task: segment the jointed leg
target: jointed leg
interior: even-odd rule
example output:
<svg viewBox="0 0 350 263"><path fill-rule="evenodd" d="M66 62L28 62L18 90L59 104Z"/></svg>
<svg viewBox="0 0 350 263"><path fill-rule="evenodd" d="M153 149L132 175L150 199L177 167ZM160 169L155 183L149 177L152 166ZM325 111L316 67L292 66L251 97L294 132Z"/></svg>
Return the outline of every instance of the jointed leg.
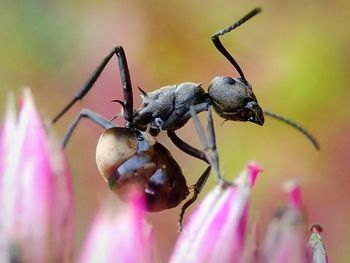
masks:
<svg viewBox="0 0 350 263"><path fill-rule="evenodd" d="M172 141L179 149L192 156L199 159L204 161L210 165L204 172L193 186L194 190L193 196L182 206L178 221L179 227L180 232L182 228L182 222L184 214L187 208L196 200L198 196L205 184L209 176L212 166L216 173L218 180L222 183L226 184L226 183L221 174L219 168L219 159L216 144L214 125L210 105L206 105L208 122L207 131L208 136L206 136L202 126L197 115L198 109L194 106L190 106L190 113L199 137L204 149L204 152L197 149L188 144L178 137L175 132L171 131L167 133L169 137Z"/></svg>
<svg viewBox="0 0 350 263"><path fill-rule="evenodd" d="M196 200L199 194L203 188L210 174L211 168L211 166L208 166L207 168L200 177L195 184L190 187L193 188L193 196L188 200L185 203L181 208L181 210L178 221L179 231L179 233L182 229L182 223L185 212L189 206L193 204ZM204 161L208 164L208 161L205 155L205 153L193 147L185 142L180 138L176 135L176 133L172 131L168 131L167 133L172 142L181 150L186 153L196 158Z"/></svg>
<svg viewBox="0 0 350 263"><path fill-rule="evenodd" d="M124 104L124 117L126 121L126 127L129 127L132 122L133 114L133 95L131 81L128 67L126 58L125 53L122 47L120 46L119 46L115 48L115 52L118 58L119 67L122 86L123 86Z"/></svg>
<svg viewBox="0 0 350 263"><path fill-rule="evenodd" d="M55 117L52 122L54 123L58 121L77 101L82 99L91 89L114 54L118 56L119 69L123 88L125 117L127 124L132 121L133 109L133 97L129 71L125 54L124 50L121 46L117 46L106 56L90 77L79 90L74 97Z"/></svg>
<svg viewBox="0 0 350 263"><path fill-rule="evenodd" d="M87 109L83 109L79 114L75 120L69 127L66 132L63 138L63 142L62 143L64 148L66 146L71 136L77 125L82 118L87 118L91 120L102 127L102 128L106 129L110 128L115 127L113 124L103 117L102 116Z"/></svg>
<svg viewBox="0 0 350 263"><path fill-rule="evenodd" d="M195 158L202 160L207 163L208 163L208 161L205 155L205 153L193 147L187 143L177 136L177 134L173 131L167 131L167 134L168 136L171 140L179 149Z"/></svg>
<svg viewBox="0 0 350 263"><path fill-rule="evenodd" d="M195 202L199 194L203 188L210 174L211 168L209 165L206 170L203 173L195 184L190 187L192 187L194 192L192 197L188 200L185 203L181 208L181 211L179 215L178 224L179 232L181 232L183 224L182 225L184 215L187 208Z"/></svg>
<svg viewBox="0 0 350 263"><path fill-rule="evenodd" d="M182 222L184 214L187 208L196 200L198 196L205 184L209 176L212 166L216 173L218 180L225 185L230 185L224 179L221 174L219 167L219 159L216 144L215 132L214 127L211 110L211 106L208 110L207 116L208 120L207 132L208 136L205 135L203 128L201 124L193 106L192 105L190 109L192 118L199 137L204 149L204 153L196 149L184 142L174 133L171 135L177 137L175 139L169 136L175 144L177 146L182 150L190 155L203 160L210 164L210 165L204 172L196 183L192 186L194 189L194 193L192 197L182 206L178 221L179 227L180 232L182 228ZM204 159L203 153L206 157Z"/></svg>
<svg viewBox="0 0 350 263"><path fill-rule="evenodd" d="M214 168L217 177L220 182L224 182L224 180L221 174L219 167L219 159L216 144L215 134L213 122L211 110L211 107L209 108L207 116L208 118L208 126L207 128L208 132L208 136L206 136L202 126L196 113L195 112L193 107L191 107L190 110L192 115L192 119L198 135L202 145L203 146L205 155L211 167Z"/></svg>
<svg viewBox="0 0 350 263"><path fill-rule="evenodd" d="M180 124L180 127L185 123L191 118L191 114L189 108L192 104L195 108L195 112L198 113L205 111L207 111L209 107L211 104L211 99L210 99L208 94L206 94L204 95L199 96L192 101L189 102L179 108L175 108L175 105L173 105L173 109L163 122L160 128L163 130L168 130L170 126L171 127L175 127Z"/></svg>
<svg viewBox="0 0 350 263"><path fill-rule="evenodd" d="M182 222L184 214L186 210L197 198L208 178L212 167L213 167L216 173L219 182L226 186L231 184L224 180L220 172L219 167L219 159L216 144L215 134L212 116L211 111L211 106L208 110L208 125L207 130L208 136L205 135L203 128L201 124L195 111L192 105L190 109L192 116L193 121L199 137L204 149L205 159L210 165L204 172L196 183L191 187L194 187L194 193L192 197L182 206L178 221L179 227L179 231L183 230L182 229ZM179 143L175 143L173 139L173 141L180 149L194 157L204 160L202 157L203 152L200 151L185 143L186 147L182 145L178 146ZM177 137L177 140L183 141ZM201 153L200 155L197 153Z"/></svg>

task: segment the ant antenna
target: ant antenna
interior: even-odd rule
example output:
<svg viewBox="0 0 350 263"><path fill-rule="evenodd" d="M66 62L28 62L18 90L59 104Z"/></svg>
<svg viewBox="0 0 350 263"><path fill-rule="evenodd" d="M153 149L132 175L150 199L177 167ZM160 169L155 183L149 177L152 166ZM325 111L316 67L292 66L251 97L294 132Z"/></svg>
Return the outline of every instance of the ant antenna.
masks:
<svg viewBox="0 0 350 263"><path fill-rule="evenodd" d="M238 72L243 82L248 83L246 79L242 70L238 64L228 51L225 48L221 42L219 38L219 37L224 35L224 34L228 33L241 25L262 11L262 9L260 8L255 8L242 18L233 24L226 28L221 30L213 35L211 38L215 46L218 50L218 51L224 55L227 60L231 63Z"/></svg>
<svg viewBox="0 0 350 263"><path fill-rule="evenodd" d="M264 114L271 117L283 122L291 126L296 129L300 132L307 137L307 138L313 145L316 149L316 150L320 150L320 148L319 144L316 139L312 136L310 132L309 132L304 128L300 125L282 116L272 112L264 110Z"/></svg>

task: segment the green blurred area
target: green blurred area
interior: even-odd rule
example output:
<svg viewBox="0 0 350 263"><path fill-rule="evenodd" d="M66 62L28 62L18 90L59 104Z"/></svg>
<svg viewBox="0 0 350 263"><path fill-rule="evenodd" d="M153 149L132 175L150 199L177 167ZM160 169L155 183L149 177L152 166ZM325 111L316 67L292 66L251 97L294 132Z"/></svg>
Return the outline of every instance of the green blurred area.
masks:
<svg viewBox="0 0 350 263"><path fill-rule="evenodd" d="M2 112L6 94L13 91L19 94L23 86L31 86L39 108L45 118L51 118L64 106L101 60L116 45L123 45L127 54L133 84L150 91L165 85L187 81L202 82L206 88L213 77L219 75L239 76L236 72L211 43L210 36L217 31L235 21L257 5L263 7L263 12L240 28L223 38L224 44L240 64L262 107L286 116L302 124L316 136L321 145L321 152L316 152L301 134L281 123L267 118L264 128L245 123L226 122L221 126L222 120L215 117L216 132L222 168L227 178L232 179L251 159L255 160L264 167L264 172L259 179L252 201L252 214L259 214L262 226L266 225L274 208L285 201L280 187L288 178L297 178L301 181L307 212L307 224L318 223L326 229L323 235L328 249L330 262L348 262L350 258L348 247L350 238L348 201L350 197L350 121L349 114L350 30L350 1L298 1L285 3L275 0L261 2L251 1L147 1L33 1L2 1L0 10L0 108ZM85 120L73 137L67 151L74 178L76 206L77 247L81 244L93 216L108 190L95 167L94 149L101 130ZM56 125L58 138L62 136L67 126L82 107L87 107L111 118L119 112L119 107L109 101L113 99L122 98L117 62L113 59L92 92ZM178 209L150 215L160 247L160 252L166 260L176 237L176 224ZM175 148L162 134L158 139L169 148L181 165L190 183L194 182L205 168L204 164L189 158ZM200 147L193 127L191 123L178 133L185 139ZM210 189L214 182L213 177L204 190ZM140 99L135 90L135 104L139 105Z"/></svg>

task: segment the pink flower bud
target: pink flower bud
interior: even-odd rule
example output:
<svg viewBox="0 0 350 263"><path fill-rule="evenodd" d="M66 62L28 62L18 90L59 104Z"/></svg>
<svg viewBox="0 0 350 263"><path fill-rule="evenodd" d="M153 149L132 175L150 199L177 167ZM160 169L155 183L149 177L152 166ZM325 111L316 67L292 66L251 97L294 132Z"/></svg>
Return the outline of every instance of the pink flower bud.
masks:
<svg viewBox="0 0 350 263"><path fill-rule="evenodd" d="M245 237L250 190L254 185L255 179L260 168L252 163L248 168L248 172L243 172L231 186L225 188L221 185L216 186L205 198L190 218L177 242L173 255L170 262L174 263L178 262L238 262L243 256L243 250Z"/></svg>
<svg viewBox="0 0 350 263"><path fill-rule="evenodd" d="M79 262L84 263L102 262L106 263L113 262L139 262L143 263L152 262L152 240L149 227L145 224L143 196L138 192L134 192L130 197L129 202L118 206L114 203L116 200L111 198L110 202L100 211L94 221L91 229L84 246Z"/></svg>
<svg viewBox="0 0 350 263"><path fill-rule="evenodd" d="M0 229L0 261L4 261L47 262L63 262L72 258L73 229L72 208L72 194L70 176L60 147L49 138L36 110L30 93L27 89L22 102L19 120L15 122L13 110L7 113L1 140L1 164L2 178L0 186Z"/></svg>

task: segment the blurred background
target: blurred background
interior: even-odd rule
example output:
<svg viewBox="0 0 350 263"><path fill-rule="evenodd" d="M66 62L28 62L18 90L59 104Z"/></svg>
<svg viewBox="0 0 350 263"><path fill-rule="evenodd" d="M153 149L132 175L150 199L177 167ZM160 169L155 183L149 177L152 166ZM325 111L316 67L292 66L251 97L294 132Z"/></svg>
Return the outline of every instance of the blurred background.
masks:
<svg viewBox="0 0 350 263"><path fill-rule="evenodd" d="M0 108L3 113L6 95L11 91L19 95L23 86L31 87L43 117L50 120L68 102L106 54L117 44L125 47L134 88L138 85L148 92L162 86L186 81L203 82L205 89L215 75L239 76L234 69L214 47L210 39L212 34L234 22L256 6L262 7L263 12L232 33L224 36L223 41L242 68L262 107L283 115L300 123L314 134L321 144L321 151L317 152L302 135L282 123L267 118L263 127L248 123L224 122L215 116L216 133L222 168L227 179L233 179L251 159L264 166L264 173L260 176L252 198L251 216L259 218L263 233L275 208L283 204L285 200L281 187L287 179L296 178L301 181L307 216L307 224L320 223L325 229L323 234L331 262L350 262L349 199L350 195L350 124L348 99L350 94L349 83L350 61L350 2L345 0L329 1L295 1L286 3L277 0L257 1L198 1L173 0L125 1L49 1L45 0L17 1L2 0L0 12ZM109 190L99 175L95 163L95 148L101 129L85 119L78 128L66 150L73 174L76 208L77 250L80 247L94 215ZM62 137L66 128L82 108L89 108L111 119L120 111L119 106L109 101L122 98L117 59L112 59L93 90L55 125L58 139ZM177 235L177 218L180 208L149 215L150 222L154 227L160 254L164 261L168 258ZM195 182L205 168L204 164L184 154L175 148L164 133L158 139L169 148L180 164L190 184ZM181 137L199 147L199 143L191 121L187 126L179 131ZM140 96L135 88L135 107L140 106ZM215 181L212 177L203 192L210 190Z"/></svg>

